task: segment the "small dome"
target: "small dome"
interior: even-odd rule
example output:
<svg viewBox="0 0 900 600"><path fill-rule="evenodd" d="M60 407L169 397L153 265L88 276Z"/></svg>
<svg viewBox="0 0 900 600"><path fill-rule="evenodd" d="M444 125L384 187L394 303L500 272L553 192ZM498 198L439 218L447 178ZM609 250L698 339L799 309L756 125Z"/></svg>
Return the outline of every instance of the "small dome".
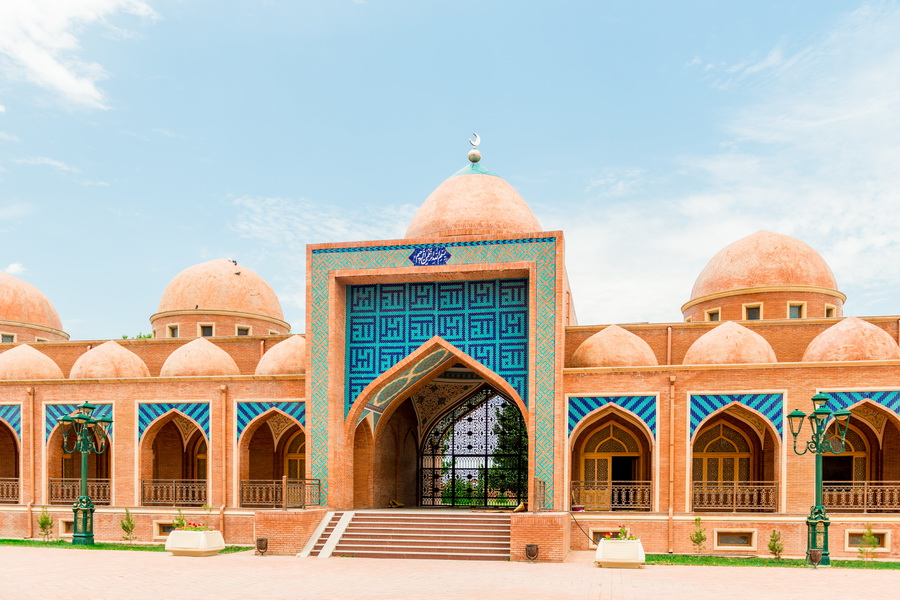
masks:
<svg viewBox="0 0 900 600"><path fill-rule="evenodd" d="M208 340L200 337L182 346L176 350L167 358L160 371L160 377L203 376L240 375L240 370L233 358L226 352Z"/></svg>
<svg viewBox="0 0 900 600"><path fill-rule="evenodd" d="M294 335L276 344L263 355L256 368L255 375L293 375L305 373L305 354L306 348L305 339L299 335Z"/></svg>
<svg viewBox="0 0 900 600"><path fill-rule="evenodd" d="M18 381L25 380L64 379L62 371L58 365L49 357L28 345L20 345L0 354L0 380L13 380Z"/></svg>
<svg viewBox="0 0 900 600"><path fill-rule="evenodd" d="M781 286L798 286L824 288L837 291L837 283L831 270L822 257L812 248L803 242L791 237L766 231L760 231L734 242L718 252L709 262L697 278L691 294L692 300L732 290L760 287Z"/></svg>
<svg viewBox="0 0 900 600"><path fill-rule="evenodd" d="M55 309L48 299L42 292L32 285L0 270L0 321L5 321L48 328L60 335L62 339L69 339L62 331L62 323Z"/></svg>
<svg viewBox="0 0 900 600"><path fill-rule="evenodd" d="M532 211L514 188L503 179L476 163L465 167L439 185L419 208L408 228L405 237L416 238L429 236L442 237L493 234L537 232L543 230Z"/></svg>
<svg viewBox="0 0 900 600"><path fill-rule="evenodd" d="M69 379L139 378L150 377L149 369L141 358L129 350L114 341L108 341L84 353L75 362L70 372Z"/></svg>
<svg viewBox="0 0 900 600"><path fill-rule="evenodd" d="M636 335L616 325L611 325L594 334L581 343L573 355L570 362L572 367L602 367L625 366L656 366L658 362L650 346L642 339Z"/></svg>
<svg viewBox="0 0 900 600"><path fill-rule="evenodd" d="M836 361L879 360L900 360L900 347L888 333L875 325L854 317L848 317L819 334L808 346L801 361L807 362Z"/></svg>
<svg viewBox="0 0 900 600"><path fill-rule="evenodd" d="M727 364L750 363L772 363L777 362L776 355L770 344L760 335L743 326L733 322L723 322L697 339L690 347L684 356L683 364Z"/></svg>
<svg viewBox="0 0 900 600"><path fill-rule="evenodd" d="M281 305L272 288L258 275L245 266L226 259L216 259L187 268L172 279L163 294L159 304L158 313L164 313L174 311L231 311L260 315L282 321L283 317Z"/></svg>

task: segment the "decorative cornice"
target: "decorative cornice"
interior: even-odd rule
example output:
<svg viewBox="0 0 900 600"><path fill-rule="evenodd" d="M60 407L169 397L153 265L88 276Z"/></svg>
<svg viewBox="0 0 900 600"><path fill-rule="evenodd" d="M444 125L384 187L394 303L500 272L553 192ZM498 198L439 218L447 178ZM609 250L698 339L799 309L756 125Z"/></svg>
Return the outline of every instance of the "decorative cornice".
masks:
<svg viewBox="0 0 900 600"><path fill-rule="evenodd" d="M207 310L197 309L195 310L180 310L160 312L155 314L150 317L150 322L152 326L156 320L169 317L190 316L204 315L221 316L260 320L276 324L290 330L290 326L286 321L263 315L238 311L214 310Z"/></svg>
<svg viewBox="0 0 900 600"><path fill-rule="evenodd" d="M14 321L4 320L0 320L0 327L5 326L18 327L39 330L61 336L68 340L70 336L66 332L50 327L36 324Z"/></svg>

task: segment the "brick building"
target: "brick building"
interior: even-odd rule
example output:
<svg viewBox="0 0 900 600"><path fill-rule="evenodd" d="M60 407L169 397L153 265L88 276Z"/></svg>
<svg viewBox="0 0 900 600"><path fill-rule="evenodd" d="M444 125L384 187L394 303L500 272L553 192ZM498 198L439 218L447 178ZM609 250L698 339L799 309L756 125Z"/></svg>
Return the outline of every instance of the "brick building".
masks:
<svg viewBox="0 0 900 600"><path fill-rule="evenodd" d="M782 531L787 555L805 551L805 517L814 498L813 458L795 455L785 415L794 407L809 412L811 396L822 391L831 397L828 408L852 410L845 454L824 457L825 501L832 517L831 556L852 556L864 525L872 523L885 557L896 556L892 534L900 528L900 317L843 318L844 295L819 253L796 239L761 231L724 248L700 273L678 324L578 325L566 274L563 232L544 231L526 203L506 181L484 168L474 150L469 165L442 183L423 203L402 240L310 245L307 250L307 332L291 336L274 291L246 266L222 259L188 268L172 280L151 320L153 339L70 342L52 305L36 288L0 272L0 537L34 537L36 514L46 505L63 537L69 529L81 464L63 451L58 419L86 400L114 421L109 451L91 458L88 473L98 540L121 538L118 521L129 507L141 540L164 539L177 508L222 530L228 543L248 543L265 534L277 552L301 549L328 512L396 506L429 508L530 507L512 519L511 558L522 559L525 544L540 544L543 559L561 559L571 549L587 549L595 537L626 524L650 552L689 552L694 517L701 516L716 552L764 555L770 531Z"/></svg>

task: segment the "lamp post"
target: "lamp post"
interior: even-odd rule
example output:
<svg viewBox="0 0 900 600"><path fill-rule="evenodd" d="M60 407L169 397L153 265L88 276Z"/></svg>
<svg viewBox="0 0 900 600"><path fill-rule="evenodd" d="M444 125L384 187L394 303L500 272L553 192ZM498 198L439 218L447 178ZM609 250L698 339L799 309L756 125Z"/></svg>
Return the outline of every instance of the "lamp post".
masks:
<svg viewBox="0 0 900 600"><path fill-rule="evenodd" d="M93 521L94 505L87 491L88 455L93 452L99 454L106 450L108 438L108 429L113 420L109 417L95 418L91 416L96 407L88 401L79 406L74 415L66 415L59 418L58 422L62 426L63 450L69 454L81 452L81 466L80 495L73 506L74 518L73 545L90 545L94 543L93 532ZM68 441L69 434L74 431L75 439L70 448Z"/></svg>
<svg viewBox="0 0 900 600"><path fill-rule="evenodd" d="M851 414L848 409L841 409L833 412L824 405L831 399L827 394L819 393L812 397L814 409L808 416L796 408L788 416L791 432L793 436L793 449L796 454L802 455L808 452L815 454L815 502L807 519L808 534L807 547L807 560L812 564L830 565L830 557L828 543L828 528L830 524L823 502L822 455L828 453L837 455L843 453L845 449L844 442ZM803 450L797 451L797 438L801 431L804 420L809 420L811 437L808 441L802 442ZM826 430L832 416L836 421L836 435L827 440Z"/></svg>

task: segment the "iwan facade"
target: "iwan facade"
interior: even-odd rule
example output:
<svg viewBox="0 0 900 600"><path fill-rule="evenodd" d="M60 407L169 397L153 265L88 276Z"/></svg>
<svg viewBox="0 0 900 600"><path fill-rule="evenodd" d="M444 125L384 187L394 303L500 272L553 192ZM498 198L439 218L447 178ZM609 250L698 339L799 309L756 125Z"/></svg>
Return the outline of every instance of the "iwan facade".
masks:
<svg viewBox="0 0 900 600"><path fill-rule="evenodd" d="M36 288L3 273L0 281L0 537L36 537L35 516L47 506L58 535L67 536L80 470L79 461L64 452L57 420L88 400L113 421L109 452L91 456L88 473L97 540L118 540L125 507L135 516L140 541L164 540L178 508L222 530L227 543L250 544L263 535L275 552L299 552L332 514L402 505L404 510L469 512L528 506L512 518L510 558L523 559L526 544L539 544L542 560L560 560L569 550L590 548L594 538L625 524L650 552L690 552L694 518L700 516L716 553L764 554L771 530L781 531L788 556L805 553L805 517L814 501L813 458L795 455L786 416L795 407L809 412L811 395L827 393L829 409L848 408L852 414L844 454L824 456L825 504L831 516L831 556L854 556L862 529L872 523L883 557L896 557L900 519L900 317L843 318L844 297L822 256L800 240L760 231L721 250L698 277L680 323L578 326L566 274L564 233L544 230L512 185L483 167L475 151L469 165L445 181L424 201L402 240L310 245L307 251L307 332L291 336L275 292L246 266L222 259L190 267L173 279L152 318L152 340L69 341L51 304Z"/></svg>

